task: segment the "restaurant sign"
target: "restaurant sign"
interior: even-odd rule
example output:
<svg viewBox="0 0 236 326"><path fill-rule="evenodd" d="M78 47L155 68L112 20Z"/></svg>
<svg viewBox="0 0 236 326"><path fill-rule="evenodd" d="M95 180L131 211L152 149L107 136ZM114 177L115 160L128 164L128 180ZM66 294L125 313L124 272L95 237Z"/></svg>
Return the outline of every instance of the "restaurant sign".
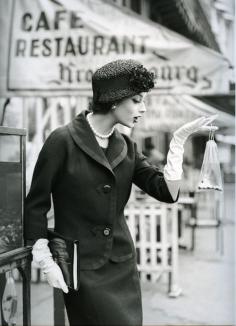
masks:
<svg viewBox="0 0 236 326"><path fill-rule="evenodd" d="M106 63L116 59L130 58L138 60L155 73L157 80L155 91L159 93L188 94L211 94L228 92L228 64L222 55L195 43L157 24L151 23L121 10L117 6L97 0L56 0L12 0L8 2L1 0L1 28L4 32L0 44L3 51L1 66L1 92L25 95L40 94L50 94L54 93L59 95L74 94L79 91L91 91L91 76L97 68Z"/></svg>

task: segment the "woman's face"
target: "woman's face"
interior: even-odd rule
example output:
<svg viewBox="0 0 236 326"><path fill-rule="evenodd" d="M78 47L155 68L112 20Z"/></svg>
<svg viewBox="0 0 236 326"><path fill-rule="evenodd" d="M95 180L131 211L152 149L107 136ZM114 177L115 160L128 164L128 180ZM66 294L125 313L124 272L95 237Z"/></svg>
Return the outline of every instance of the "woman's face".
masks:
<svg viewBox="0 0 236 326"><path fill-rule="evenodd" d="M145 103L144 101L147 94L146 92L142 92L138 94L128 98L126 98L121 101L116 105L116 109L112 110L116 123L119 123L123 125L131 128L135 126L133 125L138 122L138 121L146 110Z"/></svg>

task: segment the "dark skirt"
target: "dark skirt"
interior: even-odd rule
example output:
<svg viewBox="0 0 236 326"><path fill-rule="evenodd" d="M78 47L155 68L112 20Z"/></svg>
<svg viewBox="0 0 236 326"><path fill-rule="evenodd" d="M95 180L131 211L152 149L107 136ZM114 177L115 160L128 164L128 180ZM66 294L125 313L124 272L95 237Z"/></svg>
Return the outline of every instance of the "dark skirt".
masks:
<svg viewBox="0 0 236 326"><path fill-rule="evenodd" d="M104 266L96 270L85 270L80 272L80 287L78 292L71 290L68 294L63 293L66 308L70 326L84 325L117 326L142 326L142 311L141 292L139 278L135 259L131 259L124 262L115 263L109 260Z"/></svg>

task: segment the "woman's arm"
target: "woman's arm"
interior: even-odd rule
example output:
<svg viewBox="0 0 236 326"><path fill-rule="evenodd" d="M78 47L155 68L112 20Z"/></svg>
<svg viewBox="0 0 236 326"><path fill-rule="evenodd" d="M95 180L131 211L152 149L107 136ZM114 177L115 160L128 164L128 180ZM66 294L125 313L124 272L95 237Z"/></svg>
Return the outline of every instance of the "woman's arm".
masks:
<svg viewBox="0 0 236 326"><path fill-rule="evenodd" d="M50 209L51 205L51 193L56 182L58 180L65 156L65 149L63 133L62 134L61 127L52 133L47 139L40 153L37 161L35 167L32 180L31 187L25 202L24 227L24 233L25 239L34 240L41 238L47 238L47 213Z"/></svg>
<svg viewBox="0 0 236 326"><path fill-rule="evenodd" d="M144 191L158 200L163 202L172 203L178 200L180 189L179 190L182 174L182 168L184 149L184 145L187 139L191 134L204 128L216 118L216 114L210 117L201 117L191 122L185 124L174 132L173 137L170 143L170 146L167 157L167 163L164 168L164 174L157 167L150 165L144 155L138 153L135 144L136 162L134 176L134 183Z"/></svg>
<svg viewBox="0 0 236 326"><path fill-rule="evenodd" d="M134 143L135 155L135 168L133 177L133 181L138 187L151 196L160 201L169 203L173 203L177 201L179 196L179 188L176 196L173 192L173 198L164 176L163 172L156 166L150 164L145 156L137 151L137 147Z"/></svg>
<svg viewBox="0 0 236 326"><path fill-rule="evenodd" d="M34 171L30 190L25 202L24 227L24 235L28 245L32 245L33 262L39 266L45 275L50 286L60 288L67 294L68 289L59 266L55 262L48 246L47 231L47 213L51 206L51 193L55 184L60 175L65 157L65 147L63 134L61 129L57 129L47 139L39 155Z"/></svg>

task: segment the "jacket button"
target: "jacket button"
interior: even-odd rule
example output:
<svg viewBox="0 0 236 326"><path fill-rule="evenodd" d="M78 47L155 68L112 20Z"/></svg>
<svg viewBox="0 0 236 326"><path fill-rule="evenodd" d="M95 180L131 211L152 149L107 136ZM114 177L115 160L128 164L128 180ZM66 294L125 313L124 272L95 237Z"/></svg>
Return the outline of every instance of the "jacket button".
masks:
<svg viewBox="0 0 236 326"><path fill-rule="evenodd" d="M105 228L103 231L104 236L109 236L111 229L109 228Z"/></svg>
<svg viewBox="0 0 236 326"><path fill-rule="evenodd" d="M111 186L109 185L104 185L103 188L103 192L105 193L109 193L111 190Z"/></svg>

